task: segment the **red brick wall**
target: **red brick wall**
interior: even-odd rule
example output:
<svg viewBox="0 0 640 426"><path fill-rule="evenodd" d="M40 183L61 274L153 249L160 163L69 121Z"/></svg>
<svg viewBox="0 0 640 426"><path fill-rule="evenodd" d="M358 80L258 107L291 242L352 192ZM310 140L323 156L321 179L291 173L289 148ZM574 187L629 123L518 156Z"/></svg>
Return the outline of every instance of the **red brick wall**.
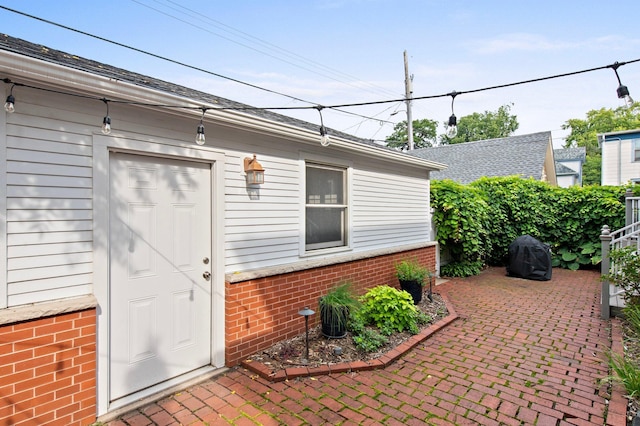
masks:
<svg viewBox="0 0 640 426"><path fill-rule="evenodd" d="M0 425L87 425L96 421L96 319L95 308L82 311L2 326L0 326Z"/></svg>
<svg viewBox="0 0 640 426"><path fill-rule="evenodd" d="M304 331L304 319L296 313L307 305L317 312L318 298L327 292L333 286L345 280L351 281L358 294L364 294L368 288L386 284L399 288L399 284L395 274L394 264L403 259L414 258L434 272L436 249L435 245L416 250L332 265L236 283L226 283L226 350L225 354L227 367L236 365L246 357L270 346L278 341L290 338ZM318 315L312 315L310 319L310 327L317 324Z"/></svg>

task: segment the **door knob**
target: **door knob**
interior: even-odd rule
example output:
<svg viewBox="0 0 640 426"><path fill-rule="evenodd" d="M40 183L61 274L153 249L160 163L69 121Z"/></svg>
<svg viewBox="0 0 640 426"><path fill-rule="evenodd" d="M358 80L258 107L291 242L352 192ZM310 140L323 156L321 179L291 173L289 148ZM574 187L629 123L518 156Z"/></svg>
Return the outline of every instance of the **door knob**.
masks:
<svg viewBox="0 0 640 426"><path fill-rule="evenodd" d="M203 274L203 278L208 281L210 280L211 274L209 271L205 271Z"/></svg>

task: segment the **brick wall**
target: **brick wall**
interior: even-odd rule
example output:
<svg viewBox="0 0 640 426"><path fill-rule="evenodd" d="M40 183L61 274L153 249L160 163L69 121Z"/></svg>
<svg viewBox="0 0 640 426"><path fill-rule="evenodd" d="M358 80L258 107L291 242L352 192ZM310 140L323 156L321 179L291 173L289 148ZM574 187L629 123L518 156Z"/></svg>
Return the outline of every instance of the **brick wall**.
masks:
<svg viewBox="0 0 640 426"><path fill-rule="evenodd" d="M0 425L88 425L96 420L96 317L95 308L76 312L0 326Z"/></svg>
<svg viewBox="0 0 640 426"><path fill-rule="evenodd" d="M226 350L225 354L227 366L234 366L246 357L270 346L278 341L288 339L304 331L304 319L296 313L307 305L317 312L318 298L326 293L328 289L345 280L351 281L358 294L364 294L368 288L386 284L399 288L399 284L395 274L394 264L403 259L414 258L434 272L435 266L436 246L430 246L425 248L366 259L337 264L231 284L226 282ZM310 327L317 325L319 315L312 315L310 319Z"/></svg>

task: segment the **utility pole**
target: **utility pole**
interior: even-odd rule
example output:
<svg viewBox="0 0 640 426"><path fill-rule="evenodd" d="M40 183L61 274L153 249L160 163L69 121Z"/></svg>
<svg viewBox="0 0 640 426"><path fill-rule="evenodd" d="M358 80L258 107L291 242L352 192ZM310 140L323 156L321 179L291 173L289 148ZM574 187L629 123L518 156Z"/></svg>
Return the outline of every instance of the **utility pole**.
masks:
<svg viewBox="0 0 640 426"><path fill-rule="evenodd" d="M405 98L406 102L407 124L407 134L409 147L409 151L414 149L413 129L412 118L411 104L412 100L412 85L413 75L409 75L408 60L407 52L405 49L404 54L405 83Z"/></svg>

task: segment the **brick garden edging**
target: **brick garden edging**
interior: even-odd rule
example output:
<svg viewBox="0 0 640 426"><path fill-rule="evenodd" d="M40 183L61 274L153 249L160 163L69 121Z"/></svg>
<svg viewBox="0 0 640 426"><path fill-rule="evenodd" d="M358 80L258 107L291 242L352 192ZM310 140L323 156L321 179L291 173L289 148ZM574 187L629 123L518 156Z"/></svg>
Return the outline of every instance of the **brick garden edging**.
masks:
<svg viewBox="0 0 640 426"><path fill-rule="evenodd" d="M285 369L274 372L271 368L262 363L246 359L241 362L241 366L267 380L273 382L278 382L295 379L301 377L307 377L359 371L365 371L384 368L392 364L416 346L426 340L438 331L449 325L456 320L458 316L447 296L443 294L440 294L447 308L448 315L444 318L424 329L419 333L412 336L404 342L378 358L367 361L359 361L331 364L327 364L315 367L310 367L298 366Z"/></svg>

